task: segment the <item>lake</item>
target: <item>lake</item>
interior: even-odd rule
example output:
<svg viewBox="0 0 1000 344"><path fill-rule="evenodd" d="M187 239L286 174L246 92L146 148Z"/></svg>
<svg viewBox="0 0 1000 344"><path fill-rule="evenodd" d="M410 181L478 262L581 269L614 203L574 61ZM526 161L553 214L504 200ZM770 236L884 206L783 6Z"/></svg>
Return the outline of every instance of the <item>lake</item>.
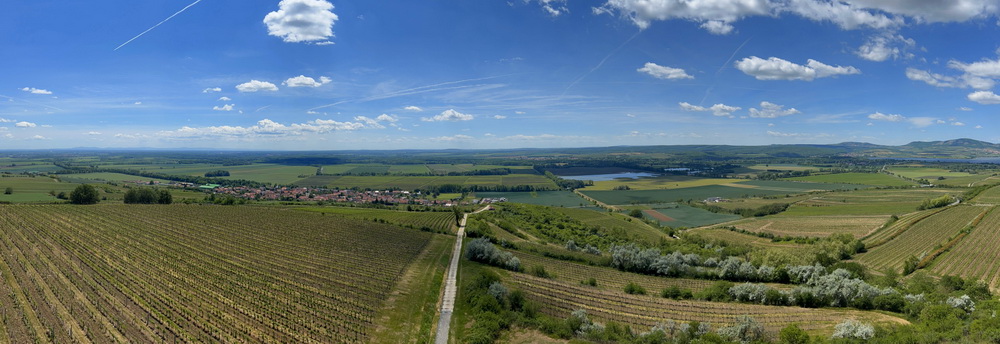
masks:
<svg viewBox="0 0 1000 344"><path fill-rule="evenodd" d="M602 181L608 181L621 178L628 179L637 179L641 177L654 177L658 176L657 174L645 172L622 172L620 173L588 175L566 176L559 176L564 179L579 180Z"/></svg>

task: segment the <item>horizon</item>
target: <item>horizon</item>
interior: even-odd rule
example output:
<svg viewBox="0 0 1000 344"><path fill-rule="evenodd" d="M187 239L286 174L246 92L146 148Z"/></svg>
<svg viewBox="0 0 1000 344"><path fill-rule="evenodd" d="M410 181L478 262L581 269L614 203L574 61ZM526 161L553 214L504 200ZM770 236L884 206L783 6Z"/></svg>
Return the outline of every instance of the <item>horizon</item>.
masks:
<svg viewBox="0 0 1000 344"><path fill-rule="evenodd" d="M588 3L560 0L418 3L373 1L273 0L233 6L213 1L191 0L115 4L69 3L46 0L15 4L0 16L4 62L0 84L0 147L6 150L115 149L258 151L346 151L530 149L700 145L761 146L795 144L824 145L852 142L897 146L916 141L943 141L958 137L1000 143L994 119L1000 99L994 89L1000 77L1000 43L983 43L1000 34L1000 7L993 0L968 0L902 5L864 0L760 1L736 7L737 0L698 1L682 7L677 0L604 0Z"/></svg>

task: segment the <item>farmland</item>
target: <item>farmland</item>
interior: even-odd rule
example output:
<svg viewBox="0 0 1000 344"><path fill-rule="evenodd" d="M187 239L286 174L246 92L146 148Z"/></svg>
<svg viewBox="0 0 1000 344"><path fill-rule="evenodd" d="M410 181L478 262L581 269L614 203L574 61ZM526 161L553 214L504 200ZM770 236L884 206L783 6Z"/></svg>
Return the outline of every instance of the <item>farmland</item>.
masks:
<svg viewBox="0 0 1000 344"><path fill-rule="evenodd" d="M659 221L661 225L673 227L696 227L714 224L740 219L740 215L713 213L706 210L683 205L674 205L667 207L655 207L652 209L643 211L647 217Z"/></svg>
<svg viewBox="0 0 1000 344"><path fill-rule="evenodd" d="M315 175L316 167L306 166L294 166L274 164L258 164L227 166L220 164L161 164L141 165L103 165L104 168L139 170L172 175L179 175L200 176L210 171L223 170L230 172L230 176L222 178L233 179L241 179L273 184L289 184L302 179L302 176Z"/></svg>
<svg viewBox="0 0 1000 344"><path fill-rule="evenodd" d="M451 212L409 212L393 210L365 208L333 207L308 207L304 208L297 208L297 210L336 215L340 217L358 220L376 221L389 223L401 226L419 229L423 228L440 232L451 232L455 224L455 215Z"/></svg>
<svg viewBox="0 0 1000 344"><path fill-rule="evenodd" d="M551 206L558 207L582 207L591 206L590 202L582 198L578 195L572 192L566 191L538 191L536 192L476 192L475 196L479 198L494 198L492 199L506 198L511 202Z"/></svg>
<svg viewBox="0 0 1000 344"><path fill-rule="evenodd" d="M350 175L338 176L323 175L309 177L295 182L296 185L305 186L316 186L346 189L352 188L371 189L387 189L396 188L404 190L415 190L434 186L449 185L515 186L525 185L545 189L557 189L555 182L543 176L526 174L512 174L510 175L459 176L354 176Z"/></svg>
<svg viewBox="0 0 1000 344"><path fill-rule="evenodd" d="M931 271L944 275L955 275L967 278L984 281L992 288L1000 288L1000 247L1000 213L994 209L964 238L954 247L936 260L931 267Z"/></svg>
<svg viewBox="0 0 1000 344"><path fill-rule="evenodd" d="M922 188L918 189L876 189L856 190L813 195L794 204L780 216L828 216L851 215L900 215L913 212L923 200L938 197L945 194L960 194L961 190L942 188Z"/></svg>
<svg viewBox="0 0 1000 344"><path fill-rule="evenodd" d="M677 189L711 185L728 184L747 180L743 179L706 178L686 176L664 175L656 177L643 177L635 179L618 179L606 181L595 181L593 185L582 189L588 191L611 190L625 186L632 190L646 190Z"/></svg>
<svg viewBox="0 0 1000 344"><path fill-rule="evenodd" d="M49 194L51 190L56 193L63 192L69 192L78 184L64 183L60 183L56 179L44 177L12 176L4 175L0 178L0 189L5 189L7 186L13 188L13 193L9 195L5 194L0 194L0 201L15 202L57 201L56 197Z"/></svg>
<svg viewBox="0 0 1000 344"><path fill-rule="evenodd" d="M994 187L982 192L975 199L971 200L973 203L990 204L996 205L1000 204L1000 187Z"/></svg>
<svg viewBox="0 0 1000 344"><path fill-rule="evenodd" d="M412 259L423 250L432 234L380 224L269 208L191 206L138 206L118 205L82 207L51 205L0 207L0 245L5 253L0 268L4 283L0 287L8 297L3 298L4 339L13 342L271 342L363 342L373 330L380 306Z"/></svg>
<svg viewBox="0 0 1000 344"><path fill-rule="evenodd" d="M625 190L597 191L581 190L584 194L604 203L614 205L668 203L683 200L701 200L711 197L719 197L729 199L795 194L827 190L852 190L860 187L858 185L777 181L747 181L726 184L701 186L675 189L653 190Z"/></svg>
<svg viewBox="0 0 1000 344"><path fill-rule="evenodd" d="M956 206L941 212L911 226L892 240L883 245L874 248L859 257L859 261L877 270L890 269L901 271L904 260L911 256L920 257L929 253L938 245L942 245L948 240L958 234L958 232L970 224L976 217L990 209L986 207L962 206Z"/></svg>
<svg viewBox="0 0 1000 344"><path fill-rule="evenodd" d="M751 218L730 224L738 229L759 233L768 233L777 236L804 237L826 237L833 234L844 233L860 238L878 228L888 220L890 216L813 216L809 217L775 217Z"/></svg>
<svg viewBox="0 0 1000 344"><path fill-rule="evenodd" d="M811 182L826 183L857 184L879 186L911 186L916 184L893 176L883 174L861 173L840 173L838 174L831 174L815 175L804 177L787 178L786 180Z"/></svg>

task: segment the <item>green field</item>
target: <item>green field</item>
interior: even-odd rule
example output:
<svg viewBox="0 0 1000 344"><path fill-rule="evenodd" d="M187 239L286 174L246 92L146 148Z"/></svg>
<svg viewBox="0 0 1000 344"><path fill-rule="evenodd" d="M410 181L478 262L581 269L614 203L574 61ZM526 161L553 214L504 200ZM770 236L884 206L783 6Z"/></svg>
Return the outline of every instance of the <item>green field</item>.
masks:
<svg viewBox="0 0 1000 344"><path fill-rule="evenodd" d="M938 197L944 194L960 194L962 190L937 188L918 188L914 189L872 189L829 193L818 195L813 195L793 205L778 216L829 216L852 215L901 215L915 211L919 204L926 199Z"/></svg>
<svg viewBox="0 0 1000 344"><path fill-rule="evenodd" d="M886 215L869 216L849 215L840 215L836 216L812 216L788 217L772 216L757 218L750 218L730 224L738 229L751 232L772 234L776 236L801 237L826 237L833 234L846 233L858 238L862 237L883 225L890 217Z"/></svg>
<svg viewBox="0 0 1000 344"><path fill-rule="evenodd" d="M675 202L679 200L694 200L698 201L713 197L719 197L730 199L797 194L813 191L845 189L858 189L859 185L796 182L784 181L746 181L736 183L720 185L710 185L686 188L663 190L625 190L597 191L581 190L584 194L604 203L615 205L667 203Z"/></svg>
<svg viewBox="0 0 1000 344"><path fill-rule="evenodd" d="M879 270L891 269L901 273L904 260L911 256L921 258L956 235L961 230L972 223L977 216L989 210L989 207L970 206L962 205L953 207L929 217L913 225L885 244L878 246L859 256L858 260L871 268Z"/></svg>
<svg viewBox="0 0 1000 344"><path fill-rule="evenodd" d="M264 183L288 185L302 179L302 176L308 176L315 175L317 168L310 166L297 166L273 164L259 164L228 166L220 164L164 164L162 165L107 165L102 167L121 169L133 169L173 175L181 175L202 176L207 172L219 170L229 171L231 176L221 178L232 179L239 179L250 180Z"/></svg>
<svg viewBox="0 0 1000 344"><path fill-rule="evenodd" d="M655 228L639 221L636 221L629 217L623 214L598 211L586 209L562 208L555 210L574 219L579 220L588 225L596 226L609 229L620 228L624 229L628 233L633 234L649 243L655 243L662 238L668 237L659 228Z"/></svg>
<svg viewBox="0 0 1000 344"><path fill-rule="evenodd" d="M61 174L59 176L60 180L68 182L81 183L108 182L125 182L142 181L146 182L153 181L164 183L170 183L171 181L162 179L142 177L138 176L117 173L102 172L98 173Z"/></svg>
<svg viewBox="0 0 1000 344"><path fill-rule="evenodd" d="M836 174L815 175L804 177L788 178L784 180L812 182L829 183L858 184L878 186L901 186L916 185L916 184L899 178L884 174L866 173L840 173Z"/></svg>
<svg viewBox="0 0 1000 344"><path fill-rule="evenodd" d="M352 188L373 189L383 189L398 188L404 190L414 190L422 188L449 184L458 185L482 185L487 186L500 185L509 186L528 185L536 187L553 189L557 188L556 184L545 176L524 174L472 176L352 176L348 175L342 176L332 176L328 175L314 176L297 181L295 185L306 186L319 186L346 189Z"/></svg>
<svg viewBox="0 0 1000 344"><path fill-rule="evenodd" d="M13 188L13 193L9 195L0 193L0 202L40 202L61 201L48 193L52 191L56 193L63 192L69 193L79 184L65 183L60 183L55 179L48 177L35 177L11 176L3 175L0 179L0 192L8 187Z"/></svg>
<svg viewBox="0 0 1000 344"><path fill-rule="evenodd" d="M656 177L645 177L634 179L619 179L607 181L595 181L594 185L585 187L582 191L613 190L617 187L627 186L630 190L648 190L671 189L687 188L700 186L724 184L729 184L746 180L740 179L706 178L686 176L663 175Z"/></svg>
<svg viewBox="0 0 1000 344"><path fill-rule="evenodd" d="M736 220L741 218L739 215L714 213L703 209L682 205L674 205L673 207L661 208L655 208L644 213L645 218L660 221L661 225L677 228L682 227L692 228ZM670 218L670 220L648 213L654 211L665 216Z"/></svg>
<svg viewBox="0 0 1000 344"><path fill-rule="evenodd" d="M316 212L324 214L334 214L346 218L371 221L380 221L411 228L418 229L427 229L440 232L451 232L455 225L455 215L451 212L411 212L392 210L369 208L335 207L309 207L307 208L296 208L301 211Z"/></svg>
<svg viewBox="0 0 1000 344"><path fill-rule="evenodd" d="M509 202L532 204L559 207L584 207L591 206L590 202L582 198L578 195L569 191L539 191L537 192L479 192L475 193L475 197L480 198L507 198Z"/></svg>

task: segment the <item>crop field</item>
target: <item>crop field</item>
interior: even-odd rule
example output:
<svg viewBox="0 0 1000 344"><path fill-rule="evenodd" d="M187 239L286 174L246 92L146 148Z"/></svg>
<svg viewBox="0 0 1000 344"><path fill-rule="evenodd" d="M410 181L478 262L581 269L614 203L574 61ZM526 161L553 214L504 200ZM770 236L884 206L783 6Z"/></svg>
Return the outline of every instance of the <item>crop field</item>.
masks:
<svg viewBox="0 0 1000 344"><path fill-rule="evenodd" d="M759 218L750 218L731 224L739 229L753 232L773 234L777 236L808 237L826 237L833 234L844 233L860 238L877 229L888 220L890 216L824 216L794 217L770 216Z"/></svg>
<svg viewBox="0 0 1000 344"><path fill-rule="evenodd" d="M580 207L591 206L590 202L582 198L578 195L569 191L539 191L537 192L479 192L475 193L475 197L480 198L507 198L509 202L543 205L558 207Z"/></svg>
<svg viewBox="0 0 1000 344"><path fill-rule="evenodd" d="M857 260L871 268L879 270L892 269L898 272L902 271L903 263L908 257L913 256L919 258L935 249L936 245L942 245L971 223L975 218L989 209L988 207L964 206L955 206L916 223L885 244L872 248L868 252L858 256Z"/></svg>
<svg viewBox="0 0 1000 344"><path fill-rule="evenodd" d="M554 210L581 221L586 224L606 228L621 228L631 234L633 234L647 242L653 244L657 243L660 238L666 238L667 236L657 228L654 228L642 222L633 220L625 215L619 214L612 214L604 212L585 209L563 208L559 208Z"/></svg>
<svg viewBox="0 0 1000 344"><path fill-rule="evenodd" d="M673 227L684 227L691 228L715 224L740 219L740 215L715 213L703 209L682 205L672 205L674 206L664 208L656 207L653 209L644 211L646 217L660 221L661 225Z"/></svg>
<svg viewBox="0 0 1000 344"><path fill-rule="evenodd" d="M93 205L0 206L0 277L0 291L6 296L0 299L1 338L14 343L59 342L364 342L375 327L376 315L403 272L428 243L432 234L395 226L265 207Z"/></svg>
<svg viewBox="0 0 1000 344"><path fill-rule="evenodd" d="M996 186L989 189L980 193L977 197L972 200L973 203L987 204L991 204L995 205L1000 204L1000 186Z"/></svg>
<svg viewBox="0 0 1000 344"><path fill-rule="evenodd" d="M4 190L8 187L13 187L13 193L9 195L0 193L0 201L13 202L34 202L59 201L56 197L49 195L50 190L56 193L63 192L69 193L79 184L65 183L61 183L54 179L40 176L36 177L14 176L3 175L0 179L0 190Z"/></svg>
<svg viewBox="0 0 1000 344"><path fill-rule="evenodd" d="M951 178L958 177L969 177L974 175L964 172L954 172L941 168L921 166L890 166L887 170L897 175L908 178L915 179L922 179L935 180L939 177ZM981 176L984 178L988 176Z"/></svg>
<svg viewBox="0 0 1000 344"><path fill-rule="evenodd" d="M491 175L479 176L349 176L331 176L327 175L321 176L314 176L297 181L295 184L301 186L321 186L346 189L350 188L375 189L381 189L398 188L404 190L415 190L425 187L448 184L463 185L482 185L486 186L497 185L513 186L524 185L546 188L557 188L556 183L541 175L513 174L500 176Z"/></svg>
<svg viewBox="0 0 1000 344"><path fill-rule="evenodd" d="M62 168L50 163L34 161L23 161L10 160L6 161L0 161L0 173L8 172L9 173L45 172L57 172L63 170Z"/></svg>
<svg viewBox="0 0 1000 344"><path fill-rule="evenodd" d="M644 331L659 323L669 320L680 322L697 321L710 324L714 330L732 323L737 316L749 315L765 326L766 330L772 334L793 323L808 331L816 333L830 333L835 325L847 318L854 318L868 322L887 324L906 324L906 320L873 312L774 306L696 301L673 300L652 296L627 294L621 291L604 290L575 283L569 283L518 273L511 273L506 280L510 286L524 291L527 298L541 305L540 312L554 317L564 318L577 309L585 309L589 317L600 322L613 321L631 326L638 331Z"/></svg>
<svg viewBox="0 0 1000 344"><path fill-rule="evenodd" d="M941 275L954 275L969 279L982 280L995 290L1000 287L1000 211L992 210L970 233L947 252L942 255L933 263L930 270Z"/></svg>
<svg viewBox="0 0 1000 344"><path fill-rule="evenodd" d="M772 181L768 180L753 180L734 183L730 186L739 187L747 187L755 189L776 191L790 193L805 193L815 191L849 190L862 189L867 187L853 184L801 182L777 180Z"/></svg>
<svg viewBox="0 0 1000 344"><path fill-rule="evenodd" d="M801 260L792 264L813 264L813 259L811 245L799 244L792 242L773 242L772 240L752 235L732 231L722 228L711 228L705 227L691 230L687 233L707 239L725 242L732 244L747 245L752 247L765 249L783 253L801 259Z"/></svg>
<svg viewBox="0 0 1000 344"><path fill-rule="evenodd" d="M68 182L85 183L104 182L147 181L145 182L154 181L165 183L171 182L170 181L162 179L143 177L125 174L115 173L101 172L99 173L63 174L59 175L60 180Z"/></svg>
<svg viewBox="0 0 1000 344"><path fill-rule="evenodd" d="M745 179L736 179L706 178L686 176L663 175L656 177L644 177L636 179L619 179L607 181L595 181L594 185L585 187L582 191L614 190L615 187L627 186L632 190L652 190L688 188L700 186L726 184L730 184L735 182L746 181Z"/></svg>
<svg viewBox="0 0 1000 344"><path fill-rule="evenodd" d="M794 164L767 164L763 165L752 165L745 168L758 171L767 171L771 170L776 171L797 171L818 170L818 168L813 166L809 166Z"/></svg>
<svg viewBox="0 0 1000 344"><path fill-rule="evenodd" d="M167 174L201 176L210 171L223 170L231 172L231 176L221 178L232 179L242 179L275 184L290 184L301 179L302 175L315 175L317 168L310 166L299 166L272 164L259 164L228 166L220 164L167 164L163 165L107 165L101 167L123 169L134 169Z"/></svg>
<svg viewBox="0 0 1000 344"><path fill-rule="evenodd" d="M788 178L783 180L798 181L828 183L857 184L880 186L901 186L916 185L915 183L898 178L887 174L865 173L840 173L834 174L815 175L803 177Z"/></svg>
<svg viewBox="0 0 1000 344"><path fill-rule="evenodd" d="M827 216L850 215L900 215L914 212L922 201L946 194L960 194L962 190L939 188L918 188L916 189L890 189L882 190L870 189L829 193L817 195L811 195L806 199L792 205L782 216Z"/></svg>
<svg viewBox="0 0 1000 344"><path fill-rule="evenodd" d="M401 226L419 229L424 227L432 229L436 231L452 231L455 224L455 215L451 212L411 212L381 209L365 208L337 207L309 207L307 208L295 208L297 210L327 214L334 214L346 218L369 221L378 220Z"/></svg>

